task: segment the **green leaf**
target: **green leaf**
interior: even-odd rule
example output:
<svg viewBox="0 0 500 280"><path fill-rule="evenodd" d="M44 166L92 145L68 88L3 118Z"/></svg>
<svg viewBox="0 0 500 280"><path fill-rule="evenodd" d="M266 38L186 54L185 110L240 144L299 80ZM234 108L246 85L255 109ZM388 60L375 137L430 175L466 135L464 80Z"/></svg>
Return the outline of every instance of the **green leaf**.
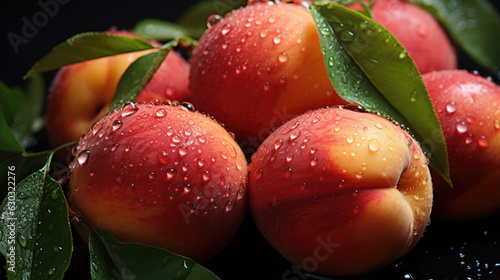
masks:
<svg viewBox="0 0 500 280"><path fill-rule="evenodd" d="M0 154L5 153L23 153L24 149L19 143L12 132L4 118L2 112L0 112Z"/></svg>
<svg viewBox="0 0 500 280"><path fill-rule="evenodd" d="M103 32L89 32L79 34L72 37L57 46L48 54L36 63L26 75L25 79L39 73L55 70L64 66L93 59L120 54L125 53L145 50L154 48L150 43L143 39L113 35Z"/></svg>
<svg viewBox="0 0 500 280"><path fill-rule="evenodd" d="M419 5L434 15L448 32L455 42L479 64L495 72L500 71L500 16L496 11L492 4L485 0L411 0L409 1Z"/></svg>
<svg viewBox="0 0 500 280"><path fill-rule="evenodd" d="M13 166L16 170L16 181L20 181L23 180L32 173L42 168L46 163L48 158L47 154L36 155L24 153L20 153L16 154L0 154L0 170L7 170ZM7 182L9 176L8 172L0 172L0 182ZM0 200L2 200L6 197L7 193L7 188L0 188Z"/></svg>
<svg viewBox="0 0 500 280"><path fill-rule="evenodd" d="M27 146L27 142L30 137L41 129L43 125L43 119L41 115L45 98L45 90L46 86L43 77L40 75L36 75L29 79L25 92L23 96L22 103L11 126L12 131L16 138L20 142L22 146Z"/></svg>
<svg viewBox="0 0 500 280"><path fill-rule="evenodd" d="M189 44L194 44L194 40L182 37L171 41L161 47L159 52L148 54L140 57L129 66L119 81L115 95L109 107L108 114L114 110L121 107L128 102L135 102L140 94L141 92L152 78L172 48L178 45L181 40L185 41Z"/></svg>
<svg viewBox="0 0 500 280"><path fill-rule="evenodd" d="M202 280L220 279L205 268L190 259L167 251L162 249L141 244L135 243L123 243L117 240L107 231L92 228L89 237L89 247L91 258L91 265L92 279L134 279L138 280L143 279Z"/></svg>
<svg viewBox="0 0 500 280"><path fill-rule="evenodd" d="M361 105L369 111L385 116L389 116L409 129L420 143L433 168L437 171L450 183L448 160L446 146L441 127L425 85L414 63L405 50L387 29L362 14L348 9L340 5L331 3L327 4L313 4L310 9L316 23L324 56L325 65L334 88L339 96L348 101Z"/></svg>
<svg viewBox="0 0 500 280"><path fill-rule="evenodd" d="M23 90L19 87L14 87L10 88L2 81L0 81L0 113L2 113L4 118L6 122L10 127L20 109L22 103L23 95Z"/></svg>
<svg viewBox="0 0 500 280"><path fill-rule="evenodd" d="M0 222L1 237L0 242L0 252L6 257L6 269L9 279L61 279L69 265L73 247L66 200L59 184L48 175L49 164L51 157L50 155L45 167L33 173L17 185L15 183L9 184L10 189L1 207L2 215ZM9 168L10 175L17 176L18 169Z"/></svg>
<svg viewBox="0 0 500 280"><path fill-rule="evenodd" d="M199 31L177 24L157 19L144 19L139 22L135 25L133 29L135 33L140 35L146 38L161 41L166 41L174 39L181 37L193 37L198 38L202 35Z"/></svg>

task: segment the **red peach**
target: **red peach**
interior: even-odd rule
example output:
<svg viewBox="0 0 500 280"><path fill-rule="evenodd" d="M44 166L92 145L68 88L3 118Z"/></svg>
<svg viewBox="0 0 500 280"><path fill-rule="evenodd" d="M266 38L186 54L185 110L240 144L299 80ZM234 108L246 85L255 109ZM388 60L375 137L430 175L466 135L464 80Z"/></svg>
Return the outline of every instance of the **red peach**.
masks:
<svg viewBox="0 0 500 280"><path fill-rule="evenodd" d="M388 29L407 51L414 61L422 74L436 70L451 69L457 68L457 59L455 51L451 42L446 33L435 18L429 13L415 4L402 0L375 0L372 9L374 20ZM358 3L347 7L357 10L363 9L361 5Z"/></svg>
<svg viewBox="0 0 500 280"><path fill-rule="evenodd" d="M418 241L429 221L432 203L432 184L426 158L417 142L398 126L375 114L356 112L339 108L328 108L306 113L284 124L267 138L252 157L252 162L249 167L249 204L256 224L264 236L286 259L308 271L324 274L342 276L362 274L384 267L410 251Z"/></svg>
<svg viewBox="0 0 500 280"><path fill-rule="evenodd" d="M193 104L201 110L214 116L236 134L239 142L255 146L262 142L272 129L295 116L308 110L330 105L345 104L335 93L327 74L319 42L318 33L313 19L309 12L302 6L286 3L256 3L234 10L219 22L211 26L203 35L193 53L191 60L190 83Z"/></svg>
<svg viewBox="0 0 500 280"><path fill-rule="evenodd" d="M435 176L435 207L434 213L436 217L447 219L460 220L472 219L486 216L500 209L500 87L491 81L463 70L449 70L429 73L423 76L426 85L442 126L447 146L449 157L451 178L453 183L453 189L438 176Z"/></svg>
<svg viewBox="0 0 500 280"><path fill-rule="evenodd" d="M51 85L45 117L48 135L53 146L58 146L78 139L87 132L91 125L104 116L114 96L119 80L131 63L141 56L150 53L153 49L139 52L130 53L97 59L66 66L59 70ZM183 101L187 101L189 94L188 84L189 66L181 56L172 50L163 62L151 81L140 94L139 101L150 101L155 98L161 101L169 99ZM111 34L130 37L134 37L133 33L120 31L110 31ZM159 43L152 42L153 46Z"/></svg>
<svg viewBox="0 0 500 280"><path fill-rule="evenodd" d="M84 217L92 226L109 231L119 240L125 242L137 242L159 247L194 259L200 262L208 260L221 250L234 236L244 217L246 208L247 163L242 151L228 132L214 120L198 112L189 111L181 106L175 106L130 103L120 110L116 110L92 126L91 130L81 138L76 157L70 165L70 185L69 200L73 209Z"/></svg>

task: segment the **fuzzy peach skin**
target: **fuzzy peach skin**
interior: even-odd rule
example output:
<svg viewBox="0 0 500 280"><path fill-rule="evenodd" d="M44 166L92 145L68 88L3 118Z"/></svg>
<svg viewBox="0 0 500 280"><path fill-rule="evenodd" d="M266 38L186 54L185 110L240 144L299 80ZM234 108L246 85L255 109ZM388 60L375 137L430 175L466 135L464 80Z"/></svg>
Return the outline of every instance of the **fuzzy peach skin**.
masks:
<svg viewBox="0 0 500 280"><path fill-rule="evenodd" d="M128 104L121 110L117 110L93 125L91 130L81 138L75 159L70 165L70 182L69 201L72 208L86 219L93 227L108 230L119 240L125 242L137 242L159 247L203 262L217 254L234 236L244 217L247 205L247 163L242 151L227 131L213 119L198 112L189 111L181 106L142 104Z"/></svg>
<svg viewBox="0 0 500 280"><path fill-rule="evenodd" d="M258 2L233 11L218 23L214 24L204 33L193 53L191 60L190 83L193 104L202 111L214 116L236 134L238 141L255 146L261 143L269 133L270 129L278 126L283 122L305 111L330 105L345 104L334 91L325 68L317 31L312 16L303 6L288 3Z"/></svg>
<svg viewBox="0 0 500 280"><path fill-rule="evenodd" d="M387 120L374 114L356 112L339 108L327 108L306 113L284 124L266 139L253 156L249 169L249 204L256 224L264 236L286 259L308 271L323 274L342 276L364 274L386 266L411 250L420 238L429 222L432 204L432 184L427 160L418 144L404 131Z"/></svg>
<svg viewBox="0 0 500 280"><path fill-rule="evenodd" d="M402 45L413 59L421 73L425 73L437 70L449 69L453 69L457 68L457 57L453 46L448 36L437 20L429 13L415 4L402 0L375 0L372 9L374 20L382 25L389 30ZM347 6L355 10L360 10L365 9L359 3Z"/></svg>
<svg viewBox="0 0 500 280"><path fill-rule="evenodd" d="M435 216L443 219L464 220L479 218L494 213L500 209L500 87L490 80L463 70L449 70L429 73L423 76L426 85L442 126L446 142L449 157L451 178L454 186L452 190L438 175L434 179L435 191Z"/></svg>
<svg viewBox="0 0 500 280"><path fill-rule="evenodd" d="M92 60L67 66L60 69L53 81L49 93L45 117L48 135L52 145L57 146L79 139L90 127L95 122L104 116L114 96L119 80L131 63L141 56L152 52L153 50L144 51L124 54ZM187 101L189 96L188 80L189 70L189 64L178 54L171 50L150 82L139 96L138 101L150 101L154 99L161 101L169 99L183 101ZM110 31L111 34L125 36L134 37L133 33L121 31ZM156 42L151 43L155 45L160 45Z"/></svg>

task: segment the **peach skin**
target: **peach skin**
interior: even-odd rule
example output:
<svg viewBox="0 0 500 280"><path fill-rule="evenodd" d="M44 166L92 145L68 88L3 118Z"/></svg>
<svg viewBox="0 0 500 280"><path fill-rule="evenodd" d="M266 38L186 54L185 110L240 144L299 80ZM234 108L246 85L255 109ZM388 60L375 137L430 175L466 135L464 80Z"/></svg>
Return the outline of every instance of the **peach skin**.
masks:
<svg viewBox="0 0 500 280"><path fill-rule="evenodd" d="M81 138L74 161L70 165L70 182L69 201L73 209L83 217L94 227L107 230L122 242L137 242L162 248L194 259L199 262L208 260L220 251L234 236L244 217L247 206L247 163L243 153L232 137L219 123L200 113L187 110L181 106L128 103L123 109L116 110L92 126L91 130Z"/></svg>
<svg viewBox="0 0 500 280"><path fill-rule="evenodd" d="M452 188L442 180L439 176L435 176L435 202L434 213L436 217L454 220L467 220L483 217L500 210L500 87L490 80L463 70L447 70L432 72L424 75L423 78L426 85L442 126L449 156L451 177L454 187Z"/></svg>
<svg viewBox="0 0 500 280"><path fill-rule="evenodd" d="M249 169L249 204L256 224L264 236L286 259L308 271L323 274L342 276L364 274L384 267L410 251L421 237L428 223L432 205L432 185L428 162L417 142L398 126L375 114L357 112L340 108L327 108L308 112L289 121L275 131L266 139L253 156Z"/></svg>

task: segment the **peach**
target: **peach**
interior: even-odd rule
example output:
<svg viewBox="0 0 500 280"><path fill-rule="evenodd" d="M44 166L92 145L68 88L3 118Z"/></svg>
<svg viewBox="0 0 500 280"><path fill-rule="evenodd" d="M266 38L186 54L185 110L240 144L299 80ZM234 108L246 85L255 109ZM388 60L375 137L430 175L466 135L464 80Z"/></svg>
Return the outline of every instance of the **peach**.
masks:
<svg viewBox="0 0 500 280"><path fill-rule="evenodd" d="M92 124L104 116L114 96L119 80L131 63L141 56L153 51L151 50L124 54L87 61L67 66L59 70L52 83L48 99L45 117L48 135L52 146L58 146L78 139L87 132ZM153 78L139 96L138 101L149 101L156 99L163 101L169 99L183 101L187 101L189 94L188 84L189 66L181 56L172 50L163 62ZM111 31L110 34L133 37L132 33L127 32ZM154 46L159 44L153 42Z"/></svg>
<svg viewBox="0 0 500 280"><path fill-rule="evenodd" d="M375 0L372 9L374 20L388 29L407 51L414 61L421 73L425 73L437 70L449 69L453 69L457 68L457 57L453 46L446 33L435 18L429 13L415 4L402 0ZM358 2L357 4L347 6L352 9L359 10L363 8Z"/></svg>
<svg viewBox="0 0 500 280"><path fill-rule="evenodd" d="M217 254L234 236L244 217L247 205L247 163L242 151L229 133L220 125L209 117L197 112L190 111L182 106L139 104L129 103L93 125L90 131L81 138L74 161L70 165L70 182L69 201L73 209L94 227L107 230L122 242L137 242L162 248L203 262Z"/></svg>
<svg viewBox="0 0 500 280"><path fill-rule="evenodd" d="M478 218L494 213L500 209L500 87L490 80L463 70L449 70L427 73L423 77L442 127L446 142L449 156L451 178L453 183L453 189L438 176L435 176L435 208L434 212L435 216L443 219L464 220Z"/></svg>
<svg viewBox="0 0 500 280"><path fill-rule="evenodd" d="M243 147L247 146L256 148L267 136L270 130L295 116L308 110L331 105L345 104L334 91L325 68L318 35L313 18L305 8L299 5L286 3L258 2L233 11L219 22L211 25L201 38L191 57L190 86L193 104L202 111L214 116L236 134L238 140Z"/></svg>
<svg viewBox="0 0 500 280"><path fill-rule="evenodd" d="M326 108L308 112L289 121L272 133L262 144L253 156L249 169L249 205L256 224L265 238L287 259L307 271L338 276L364 274L386 266L411 250L422 235L428 223L432 205L432 185L428 161L417 142L398 126L375 114L357 112L340 108Z"/></svg>

